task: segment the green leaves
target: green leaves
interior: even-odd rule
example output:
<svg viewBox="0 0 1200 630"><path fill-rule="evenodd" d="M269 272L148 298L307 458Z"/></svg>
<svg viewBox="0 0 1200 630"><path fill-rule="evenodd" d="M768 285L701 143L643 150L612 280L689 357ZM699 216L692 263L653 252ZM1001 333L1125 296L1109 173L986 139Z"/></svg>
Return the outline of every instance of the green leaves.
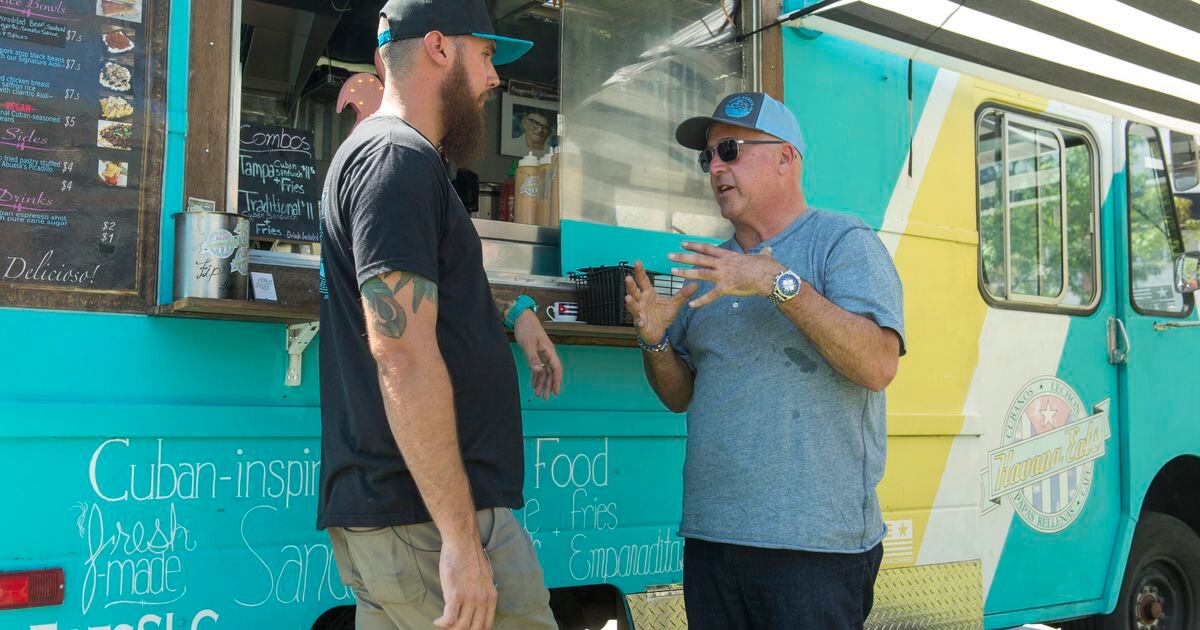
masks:
<svg viewBox="0 0 1200 630"><path fill-rule="evenodd" d="M430 300L434 304L438 304L438 286L426 277L414 274L408 271L404 271L400 279L400 283L396 284L396 293L400 293L400 289L409 282L413 282L413 312L419 311L421 306L421 301Z"/></svg>
<svg viewBox="0 0 1200 630"><path fill-rule="evenodd" d="M399 272L386 274L372 278L363 283L361 292L374 318L375 329L382 335L397 339L402 337L407 327L407 315L396 298L406 285L413 284L412 312L416 314L422 302L428 300L434 304L438 303L438 288L436 283L413 272ZM389 287L387 280L395 280L395 288Z"/></svg>
<svg viewBox="0 0 1200 630"><path fill-rule="evenodd" d="M392 338L401 338L407 326L407 316L395 299L393 292L383 280L381 275L370 279L363 283L361 290L367 304L374 317L374 324L376 331L385 336Z"/></svg>

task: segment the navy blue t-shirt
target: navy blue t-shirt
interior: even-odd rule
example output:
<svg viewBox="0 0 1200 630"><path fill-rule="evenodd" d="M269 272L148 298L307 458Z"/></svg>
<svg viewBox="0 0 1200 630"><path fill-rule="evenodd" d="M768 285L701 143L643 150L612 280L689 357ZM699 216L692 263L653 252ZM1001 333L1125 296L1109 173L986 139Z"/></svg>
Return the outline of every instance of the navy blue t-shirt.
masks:
<svg viewBox="0 0 1200 630"><path fill-rule="evenodd" d="M384 408L375 361L369 349L360 287L367 279L389 272L410 271L438 283L438 312L436 335L452 384L460 448L477 509L522 506L523 466L522 433L517 377L512 351L494 302L482 262L482 248L477 231L448 178L444 163L431 143L399 117L376 115L361 122L335 154L326 180L322 202L322 285L320 357L322 424L321 479L317 527L376 527L427 522L431 519L392 434Z"/></svg>

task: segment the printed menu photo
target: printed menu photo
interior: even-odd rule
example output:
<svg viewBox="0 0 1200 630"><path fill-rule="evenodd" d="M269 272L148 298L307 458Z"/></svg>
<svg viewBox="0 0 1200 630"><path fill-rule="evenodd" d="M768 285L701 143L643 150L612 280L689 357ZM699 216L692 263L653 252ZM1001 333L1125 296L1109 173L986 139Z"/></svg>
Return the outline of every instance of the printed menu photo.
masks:
<svg viewBox="0 0 1200 630"><path fill-rule="evenodd" d="M119 54L132 51L136 47L135 42L135 33L131 28L116 26L108 26L103 28L101 38L104 43L106 50L109 54Z"/></svg>
<svg viewBox="0 0 1200 630"><path fill-rule="evenodd" d="M96 16L112 18L134 22L142 22L142 0L97 0L96 9Z"/></svg>
<svg viewBox="0 0 1200 630"><path fill-rule="evenodd" d="M108 186L123 187L127 187L128 183L128 175L129 163L106 160L98 160L98 175L102 183Z"/></svg>

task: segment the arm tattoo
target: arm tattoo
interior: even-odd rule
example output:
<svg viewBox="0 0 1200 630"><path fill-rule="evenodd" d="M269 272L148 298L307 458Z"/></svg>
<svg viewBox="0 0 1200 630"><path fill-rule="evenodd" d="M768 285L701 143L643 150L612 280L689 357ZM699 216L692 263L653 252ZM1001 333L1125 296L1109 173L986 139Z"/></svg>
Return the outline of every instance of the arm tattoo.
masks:
<svg viewBox="0 0 1200 630"><path fill-rule="evenodd" d="M407 326L407 317L402 308L394 298L393 292L379 276L370 279L363 283L361 290L374 317L374 324L376 331L385 336L393 338L401 338Z"/></svg>
<svg viewBox="0 0 1200 630"><path fill-rule="evenodd" d="M418 311L420 303L426 299L436 304L438 300L437 284L432 281L412 272L402 272L398 283L395 289L395 293L399 293L402 288L412 281L414 288L412 307L414 313Z"/></svg>
<svg viewBox="0 0 1200 630"><path fill-rule="evenodd" d="M401 272L395 288L389 288L382 276L372 277L362 284L361 291L370 310L374 316L374 324L376 331L385 336L397 339L402 337L407 327L407 315L395 296L408 284L413 283L413 294L412 309L415 314L421 304L426 298L436 305L438 301L437 285L432 281L412 272Z"/></svg>

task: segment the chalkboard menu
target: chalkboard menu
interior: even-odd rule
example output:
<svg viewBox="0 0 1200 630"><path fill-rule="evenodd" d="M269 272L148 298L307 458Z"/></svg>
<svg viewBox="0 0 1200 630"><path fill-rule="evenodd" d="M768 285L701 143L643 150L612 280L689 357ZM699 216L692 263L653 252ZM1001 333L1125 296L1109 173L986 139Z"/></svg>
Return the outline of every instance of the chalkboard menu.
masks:
<svg viewBox="0 0 1200 630"><path fill-rule="evenodd" d="M240 127L239 155L238 212L252 219L252 238L268 240L319 242L318 198L320 185L313 153L314 139L311 132L272 125L245 123Z"/></svg>
<svg viewBox="0 0 1200 630"><path fill-rule="evenodd" d="M0 0L0 303L128 310L145 307L147 287L153 279L153 257L147 255L156 240L161 189L163 41L168 0Z"/></svg>

